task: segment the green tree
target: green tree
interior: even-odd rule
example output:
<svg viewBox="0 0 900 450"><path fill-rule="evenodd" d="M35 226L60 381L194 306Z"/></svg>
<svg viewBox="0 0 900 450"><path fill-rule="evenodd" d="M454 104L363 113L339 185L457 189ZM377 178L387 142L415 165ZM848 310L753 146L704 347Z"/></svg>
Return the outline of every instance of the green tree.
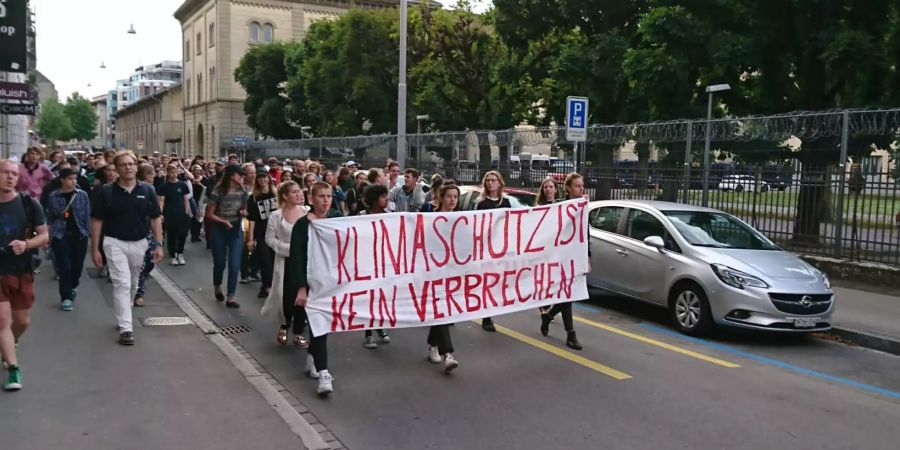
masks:
<svg viewBox="0 0 900 450"><path fill-rule="evenodd" d="M40 135L43 139L54 145L54 141L61 140L68 140L73 132L72 124L69 118L66 114L64 106L55 99L49 99L41 105L40 115L36 125Z"/></svg>
<svg viewBox="0 0 900 450"><path fill-rule="evenodd" d="M234 73L235 80L241 85L247 94L243 107L247 118L248 125L261 135L280 139L297 138L300 130L288 123L288 96L285 89L288 78L288 71L285 58L303 43L292 43L276 42L267 44L252 46L244 55Z"/></svg>
<svg viewBox="0 0 900 450"><path fill-rule="evenodd" d="M817 110L874 106L884 104L898 88L890 83L897 80L897 21L900 5L894 1L781 0L772 2L745 0L680 2L659 0L651 2L651 10L640 20L640 39L630 51L632 64L625 66L634 85L643 87L640 93L650 110L668 114L673 103L695 104L705 97L699 89L710 83L728 82L734 90L721 96L731 115L778 113L793 110ZM829 171L839 160L839 137L826 135L804 140L799 151L782 156L799 158L803 167L793 238L796 242L817 245L822 221L828 217L830 202ZM874 146L885 148L891 139L884 136L852 135L848 154L858 157L868 154ZM722 146L740 158L757 161L780 143L760 141L763 148L732 144ZM687 90L679 87L684 80L696 88ZM679 86L666 85L673 78Z"/></svg>
<svg viewBox="0 0 900 450"><path fill-rule="evenodd" d="M457 10L422 11L421 27L412 33L419 36L422 57L410 73L415 91L411 102L415 111L427 113L432 124L440 130L510 129L524 116L528 98L527 65L510 52L493 29L490 16L474 14L466 2L461 2ZM486 167L492 162L491 147L486 133L479 133L480 162ZM500 144L500 161L508 161L508 141Z"/></svg>
<svg viewBox="0 0 900 450"><path fill-rule="evenodd" d="M85 141L93 139L97 136L97 126L98 118L89 100L81 96L76 92L69 96L64 106L64 111L68 119L71 126L71 131L69 135L63 137L64 140L75 139L81 141Z"/></svg>
<svg viewBox="0 0 900 450"><path fill-rule="evenodd" d="M293 103L302 96L306 107L291 106L292 115L303 117L302 109L317 122L318 133L324 135L351 135L396 132L398 46L396 38L398 19L396 10L375 11L352 8L347 14L332 22L319 22L313 25L306 36L302 53L294 53L288 76L288 88Z"/></svg>

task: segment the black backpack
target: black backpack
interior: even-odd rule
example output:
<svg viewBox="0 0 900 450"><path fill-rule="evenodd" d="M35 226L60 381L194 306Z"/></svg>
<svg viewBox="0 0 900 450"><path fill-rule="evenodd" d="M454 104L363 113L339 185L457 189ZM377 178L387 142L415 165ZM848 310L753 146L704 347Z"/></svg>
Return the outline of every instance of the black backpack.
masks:
<svg viewBox="0 0 900 450"><path fill-rule="evenodd" d="M35 203L32 197L26 193L20 192L19 197L23 206L27 222L28 222L25 228L24 239L28 239L33 237L37 234L35 230L36 227L34 223ZM28 251L31 255L31 271L35 270L40 266L42 261L38 249L32 249Z"/></svg>

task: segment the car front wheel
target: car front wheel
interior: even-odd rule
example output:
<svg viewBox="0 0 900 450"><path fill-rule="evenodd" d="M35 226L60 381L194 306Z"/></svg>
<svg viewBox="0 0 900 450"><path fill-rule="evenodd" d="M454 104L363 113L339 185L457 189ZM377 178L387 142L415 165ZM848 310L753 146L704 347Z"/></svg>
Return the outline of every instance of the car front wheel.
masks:
<svg viewBox="0 0 900 450"><path fill-rule="evenodd" d="M683 283L673 289L669 304L669 312L674 324L682 333L693 336L700 336L710 331L713 325L708 299L702 289L694 283Z"/></svg>

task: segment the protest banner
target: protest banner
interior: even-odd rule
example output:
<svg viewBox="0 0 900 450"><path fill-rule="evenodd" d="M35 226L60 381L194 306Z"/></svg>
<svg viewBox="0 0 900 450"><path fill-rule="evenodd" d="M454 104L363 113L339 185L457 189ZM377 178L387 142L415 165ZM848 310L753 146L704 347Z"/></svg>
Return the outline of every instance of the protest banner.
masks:
<svg viewBox="0 0 900 450"><path fill-rule="evenodd" d="M440 213L398 213L360 216L314 221L310 227L308 277L310 288L307 310L311 329L316 336L326 333L370 329L430 326L494 316L587 298L588 247L589 237L586 200L573 200L549 205L527 208Z"/></svg>

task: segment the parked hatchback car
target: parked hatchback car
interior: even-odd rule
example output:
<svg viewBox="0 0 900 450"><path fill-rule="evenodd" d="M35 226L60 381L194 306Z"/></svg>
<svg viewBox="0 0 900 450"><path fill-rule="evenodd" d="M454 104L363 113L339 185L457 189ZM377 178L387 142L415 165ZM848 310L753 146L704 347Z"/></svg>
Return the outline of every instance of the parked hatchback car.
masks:
<svg viewBox="0 0 900 450"><path fill-rule="evenodd" d="M759 180L752 176L748 175L729 175L722 178L718 185L718 189L721 191L735 191L740 192L744 191L751 192L755 192L757 189L761 192L769 192L769 185L765 181Z"/></svg>
<svg viewBox="0 0 900 450"><path fill-rule="evenodd" d="M675 326L684 334L698 335L708 331L715 325L786 332L810 332L830 329L835 298L827 276L791 253L782 250L759 232L734 216L718 210L675 203L643 201L595 201L590 204L591 265L593 269L588 278L588 285L666 308Z"/></svg>

